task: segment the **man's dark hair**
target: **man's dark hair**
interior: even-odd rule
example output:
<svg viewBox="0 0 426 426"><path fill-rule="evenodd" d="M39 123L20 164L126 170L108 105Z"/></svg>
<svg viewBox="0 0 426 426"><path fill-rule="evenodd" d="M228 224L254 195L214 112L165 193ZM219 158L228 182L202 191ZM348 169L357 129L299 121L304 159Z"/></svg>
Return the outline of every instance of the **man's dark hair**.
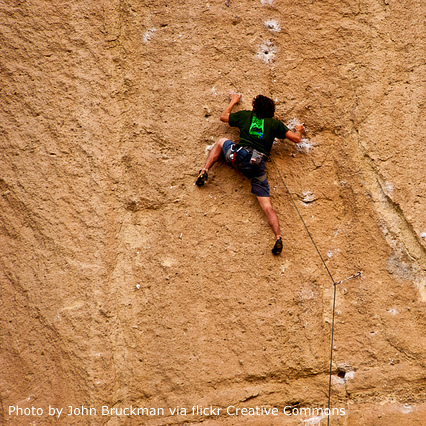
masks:
<svg viewBox="0 0 426 426"><path fill-rule="evenodd" d="M274 117L275 111L275 104L273 100L267 97L262 95L259 95L255 98L254 98L252 103L253 107L253 112L255 113L258 118L270 118Z"/></svg>

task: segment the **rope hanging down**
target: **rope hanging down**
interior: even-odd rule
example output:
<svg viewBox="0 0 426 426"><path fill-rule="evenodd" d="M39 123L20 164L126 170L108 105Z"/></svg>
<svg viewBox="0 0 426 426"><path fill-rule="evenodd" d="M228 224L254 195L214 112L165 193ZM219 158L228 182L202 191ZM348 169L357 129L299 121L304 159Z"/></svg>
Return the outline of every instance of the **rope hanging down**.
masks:
<svg viewBox="0 0 426 426"><path fill-rule="evenodd" d="M335 281L316 244L298 208L292 195L287 186L275 161L272 156L270 157L279 175L288 194L313 244L328 274L333 284L334 290L333 298L332 319L331 342L330 356L329 379L328 402L328 412L327 425L329 425L330 418L331 396L332 367L333 358L334 340L335 307L336 301L336 286L347 280L361 276L361 271L347 278L337 282Z"/></svg>

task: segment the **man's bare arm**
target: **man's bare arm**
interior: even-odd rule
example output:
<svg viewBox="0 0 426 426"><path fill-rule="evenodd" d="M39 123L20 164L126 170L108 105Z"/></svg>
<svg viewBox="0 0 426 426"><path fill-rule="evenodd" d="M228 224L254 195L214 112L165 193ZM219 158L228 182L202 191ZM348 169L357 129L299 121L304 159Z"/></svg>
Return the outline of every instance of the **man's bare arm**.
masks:
<svg viewBox="0 0 426 426"><path fill-rule="evenodd" d="M305 129L303 125L296 125L295 127L296 131L295 132L291 131L290 130L286 132L286 138L294 142L295 143L300 143L301 141L302 134L305 132Z"/></svg>
<svg viewBox="0 0 426 426"><path fill-rule="evenodd" d="M241 94L235 93L231 93L230 95L230 99L231 99L229 104L223 112L220 117L220 120L224 122L229 123L229 116L234 106L239 102L241 98Z"/></svg>

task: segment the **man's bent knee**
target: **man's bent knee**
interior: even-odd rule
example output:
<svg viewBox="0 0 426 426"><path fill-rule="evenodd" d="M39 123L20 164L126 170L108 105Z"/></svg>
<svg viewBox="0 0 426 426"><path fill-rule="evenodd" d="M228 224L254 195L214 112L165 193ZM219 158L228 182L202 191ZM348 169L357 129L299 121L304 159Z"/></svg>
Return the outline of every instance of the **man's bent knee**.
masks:
<svg viewBox="0 0 426 426"><path fill-rule="evenodd" d="M273 205L269 205L265 207L264 208L264 212L268 215L276 215L276 213L273 207L271 206Z"/></svg>
<svg viewBox="0 0 426 426"><path fill-rule="evenodd" d="M218 140L217 144L218 144L222 147L224 143L228 140L230 139L227 138L222 138Z"/></svg>
<svg viewBox="0 0 426 426"><path fill-rule="evenodd" d="M271 202L270 197L265 197L257 196L259 203L263 210L267 210L272 209L273 211L273 208Z"/></svg>

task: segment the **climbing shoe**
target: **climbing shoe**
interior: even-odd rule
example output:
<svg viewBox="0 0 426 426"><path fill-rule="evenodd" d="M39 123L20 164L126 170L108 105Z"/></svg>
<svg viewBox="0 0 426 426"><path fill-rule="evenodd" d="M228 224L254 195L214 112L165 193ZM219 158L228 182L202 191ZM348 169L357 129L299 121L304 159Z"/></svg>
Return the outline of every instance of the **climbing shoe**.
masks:
<svg viewBox="0 0 426 426"><path fill-rule="evenodd" d="M208 177L208 175L206 171L200 170L199 175L196 181L196 185L199 187L203 186L205 181L207 181Z"/></svg>
<svg viewBox="0 0 426 426"><path fill-rule="evenodd" d="M281 237L280 238L276 240L275 244L272 250L272 252L274 255L278 255L282 252L283 246L283 245Z"/></svg>

